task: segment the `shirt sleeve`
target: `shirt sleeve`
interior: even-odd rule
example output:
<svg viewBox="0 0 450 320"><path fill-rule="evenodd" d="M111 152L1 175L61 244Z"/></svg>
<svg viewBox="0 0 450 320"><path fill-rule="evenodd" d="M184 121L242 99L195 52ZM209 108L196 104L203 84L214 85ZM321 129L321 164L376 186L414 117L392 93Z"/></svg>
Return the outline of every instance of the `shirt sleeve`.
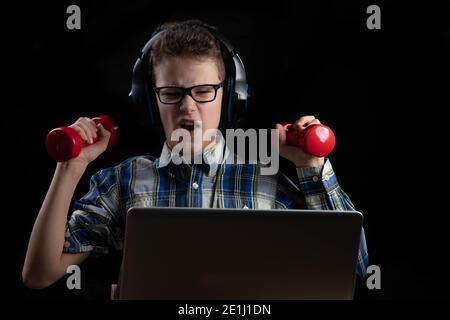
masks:
<svg viewBox="0 0 450 320"><path fill-rule="evenodd" d="M330 161L327 158L323 167L309 167L305 168L297 167L296 169L299 181L299 186L304 196L307 209L320 210L329 210L350 211L356 209L348 196L340 187ZM361 278L365 276L368 264L368 255L365 237L364 228L362 228L361 232L357 266L357 275Z"/></svg>
<svg viewBox="0 0 450 320"><path fill-rule="evenodd" d="M66 238L63 251L68 253L91 252L91 256L99 256L106 255L111 248L118 250L122 249L123 245L123 237L124 231L120 203L119 185L115 168L109 168L99 172L91 177L89 192L80 199L74 202L74 210L66 225Z"/></svg>

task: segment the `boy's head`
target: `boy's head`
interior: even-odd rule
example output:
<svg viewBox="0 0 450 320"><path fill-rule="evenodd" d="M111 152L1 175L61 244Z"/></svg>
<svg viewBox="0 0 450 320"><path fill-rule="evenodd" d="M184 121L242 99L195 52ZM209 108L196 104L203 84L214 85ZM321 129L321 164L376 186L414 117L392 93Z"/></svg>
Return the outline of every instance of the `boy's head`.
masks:
<svg viewBox="0 0 450 320"><path fill-rule="evenodd" d="M220 121L223 92L222 83L225 79L225 68L219 41L215 37L209 30L208 26L198 21L187 21L163 24L156 32L163 30L152 46L150 57L151 73L154 85L157 89L155 93L159 111L168 144L172 147L179 142L170 140L173 131L180 128L190 130L192 147L190 151L194 151L194 131L190 125L195 121L201 121L201 128L196 128L195 134L203 138L203 133L209 129L217 129ZM211 142L200 139L202 150ZM182 88L191 88L190 95L185 93ZM201 147L197 145L195 151Z"/></svg>

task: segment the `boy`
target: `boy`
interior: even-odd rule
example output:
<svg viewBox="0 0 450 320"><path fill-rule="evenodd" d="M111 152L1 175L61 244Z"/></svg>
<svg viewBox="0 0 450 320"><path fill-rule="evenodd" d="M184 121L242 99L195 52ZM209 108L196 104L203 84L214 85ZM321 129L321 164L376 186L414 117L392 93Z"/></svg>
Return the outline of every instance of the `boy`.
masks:
<svg viewBox="0 0 450 320"><path fill-rule="evenodd" d="M71 127L77 130L82 138L89 143L77 158L58 164L52 181L32 231L23 270L23 281L30 289L47 287L64 275L69 265L78 265L90 255L95 256L107 254L110 249L119 250L123 247L126 211L131 207L163 206L290 209L294 208L336 210L354 210L352 203L338 185L329 160L312 156L295 147L287 146L285 133L280 124L276 124L279 134L279 154L296 165L299 182L297 187L281 173L270 175L260 175L261 164L227 163L227 159L232 156L219 134L212 141L194 139L195 133L202 137L205 132L219 128L223 95L223 82L226 75L219 42L206 26L200 22L186 21L162 25L160 29L165 31L153 45L151 53L152 68L151 73L159 111L166 138L161 155L157 158L142 156L129 159L115 167L102 170L91 178L90 191L74 204L74 211L69 221L66 219L73 193L88 164L97 158L106 149L110 135L101 125L96 125L90 118L79 118ZM193 138L182 143L190 143L190 154L179 155L175 150L179 141L170 139L175 130L189 133ZM362 233L357 271L360 276L364 276L367 265L367 253L363 231ZM302 116L294 123L298 130L304 130L310 125L321 122L312 116ZM204 160L201 164L189 161L200 154ZM92 145L92 139L97 136L100 140Z"/></svg>

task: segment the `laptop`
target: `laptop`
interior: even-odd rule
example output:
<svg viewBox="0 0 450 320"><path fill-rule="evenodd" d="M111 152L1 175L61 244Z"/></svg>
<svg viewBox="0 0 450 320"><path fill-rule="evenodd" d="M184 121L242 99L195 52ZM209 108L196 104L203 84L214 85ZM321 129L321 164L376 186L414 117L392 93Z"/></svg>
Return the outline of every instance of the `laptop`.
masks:
<svg viewBox="0 0 450 320"><path fill-rule="evenodd" d="M358 250L363 218L360 212L352 211L280 210L173 208L132 208L128 211L122 267L119 282L119 299L156 299L161 300L228 299L353 299Z"/></svg>

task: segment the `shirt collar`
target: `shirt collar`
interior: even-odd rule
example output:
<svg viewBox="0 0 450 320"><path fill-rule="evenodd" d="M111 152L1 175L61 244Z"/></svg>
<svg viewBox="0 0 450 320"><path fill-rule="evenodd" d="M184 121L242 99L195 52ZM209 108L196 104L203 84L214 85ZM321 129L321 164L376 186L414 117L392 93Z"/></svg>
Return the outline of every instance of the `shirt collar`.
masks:
<svg viewBox="0 0 450 320"><path fill-rule="evenodd" d="M229 155L229 150L222 135L218 133L215 137L215 143L212 145L208 145L203 151L203 156L202 163L206 165L209 169L208 172L208 176L213 176L216 174L219 164L223 164ZM176 152L172 152L172 150L166 141L164 144L162 151L157 164L157 168L161 168L167 166L172 163L175 158L177 163L181 163L181 165L192 165L186 159ZM193 160L191 158L191 163Z"/></svg>

